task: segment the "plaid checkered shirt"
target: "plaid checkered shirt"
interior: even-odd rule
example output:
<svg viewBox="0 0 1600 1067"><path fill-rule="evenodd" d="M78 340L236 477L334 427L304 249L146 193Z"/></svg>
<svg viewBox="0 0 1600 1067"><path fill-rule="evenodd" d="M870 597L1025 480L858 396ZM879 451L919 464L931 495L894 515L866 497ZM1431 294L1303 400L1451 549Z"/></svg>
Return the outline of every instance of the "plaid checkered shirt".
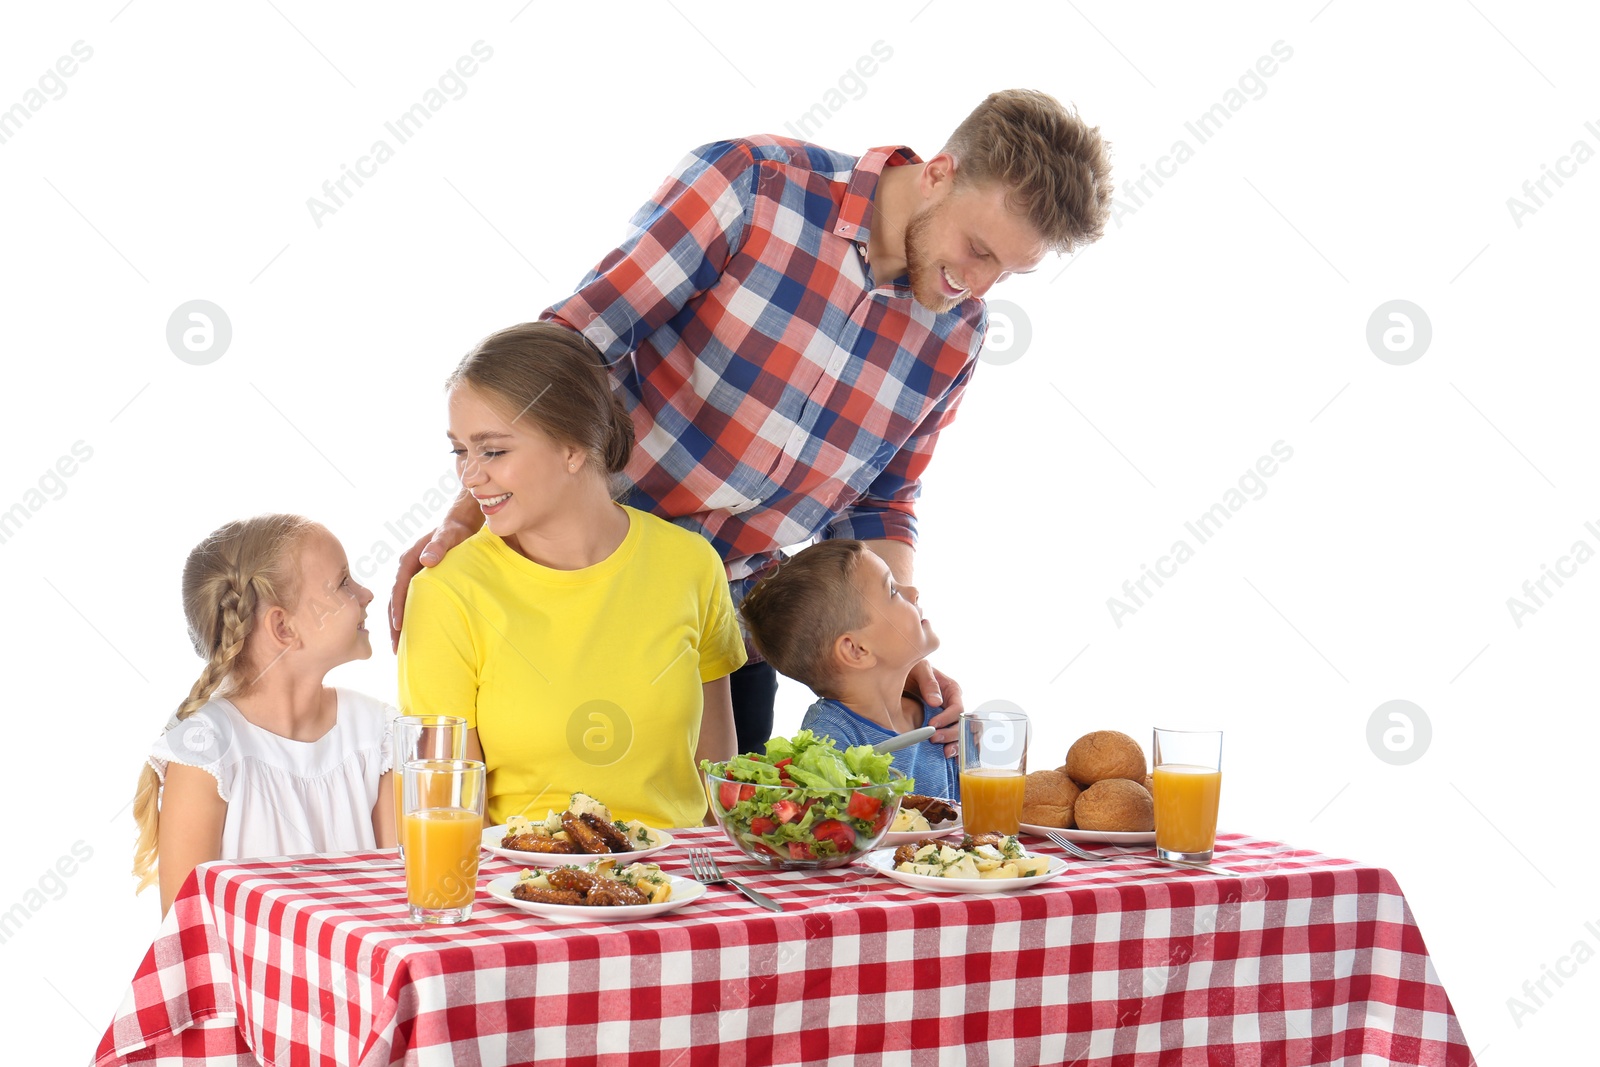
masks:
<svg viewBox="0 0 1600 1067"><path fill-rule="evenodd" d="M636 429L637 447L625 473L627 502L704 534L726 560L736 602L783 548L818 538L896 539L914 545L920 480L941 431L950 423L975 367L985 331L985 304L973 298L940 315L914 301L908 279L876 280L866 259L874 192L884 167L922 162L908 147L875 148L858 158L790 139L760 136L709 144L694 150L632 219L626 240L585 277L576 291L541 315L581 332L600 349Z"/></svg>

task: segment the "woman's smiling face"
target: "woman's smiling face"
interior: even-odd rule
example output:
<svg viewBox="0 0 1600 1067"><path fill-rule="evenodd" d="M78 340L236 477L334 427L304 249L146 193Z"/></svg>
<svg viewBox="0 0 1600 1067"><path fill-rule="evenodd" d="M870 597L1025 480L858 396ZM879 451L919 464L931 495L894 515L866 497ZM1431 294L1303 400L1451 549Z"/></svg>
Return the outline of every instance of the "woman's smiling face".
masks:
<svg viewBox="0 0 1600 1067"><path fill-rule="evenodd" d="M524 414L514 412L498 397L462 382L449 393L449 437L459 479L478 502L490 531L503 540L513 540L517 534L537 528L559 509L573 476L582 464L582 450L557 443Z"/></svg>

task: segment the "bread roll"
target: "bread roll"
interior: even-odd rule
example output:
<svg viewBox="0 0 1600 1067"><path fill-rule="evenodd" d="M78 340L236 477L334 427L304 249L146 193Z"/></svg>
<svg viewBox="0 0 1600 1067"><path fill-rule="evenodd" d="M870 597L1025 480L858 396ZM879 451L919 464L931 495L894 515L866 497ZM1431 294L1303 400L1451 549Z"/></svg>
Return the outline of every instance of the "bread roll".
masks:
<svg viewBox="0 0 1600 1067"><path fill-rule="evenodd" d="M1074 815L1078 830L1125 832L1148 832L1154 830L1154 809L1152 796L1140 783L1122 778L1111 778L1095 783L1079 795L1074 807Z"/></svg>
<svg viewBox="0 0 1600 1067"><path fill-rule="evenodd" d="M1102 730L1089 733L1078 739L1069 749L1063 771L1081 786L1088 786L1109 779L1126 779L1138 784L1144 780L1147 773L1145 756L1141 746L1131 737L1115 730Z"/></svg>
<svg viewBox="0 0 1600 1067"><path fill-rule="evenodd" d="M1058 828L1072 828L1074 805L1079 795L1079 788L1063 771L1052 769L1030 773L1026 777L1021 821L1029 824Z"/></svg>

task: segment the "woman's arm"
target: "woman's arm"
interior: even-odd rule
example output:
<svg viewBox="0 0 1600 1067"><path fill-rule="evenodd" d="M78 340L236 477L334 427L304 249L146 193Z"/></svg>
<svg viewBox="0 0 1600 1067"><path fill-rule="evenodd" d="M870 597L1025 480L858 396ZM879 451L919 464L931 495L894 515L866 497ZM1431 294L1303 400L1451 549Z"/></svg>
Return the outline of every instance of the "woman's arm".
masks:
<svg viewBox="0 0 1600 1067"><path fill-rule="evenodd" d="M731 686L729 676L703 683L703 709L695 760L697 770L702 759L720 763L732 759L737 753L736 733L731 700ZM716 820L709 807L702 825L717 825Z"/></svg>
<svg viewBox="0 0 1600 1067"><path fill-rule="evenodd" d="M162 915L167 913L184 882L197 865L221 857L222 835L228 805L218 794L217 779L207 771L172 762L167 768L161 799L158 828L158 876Z"/></svg>
<svg viewBox="0 0 1600 1067"><path fill-rule="evenodd" d="M736 754L736 736L731 699L731 687L729 677L725 676L703 684L703 712L695 758L697 767L702 759L717 762L731 760Z"/></svg>

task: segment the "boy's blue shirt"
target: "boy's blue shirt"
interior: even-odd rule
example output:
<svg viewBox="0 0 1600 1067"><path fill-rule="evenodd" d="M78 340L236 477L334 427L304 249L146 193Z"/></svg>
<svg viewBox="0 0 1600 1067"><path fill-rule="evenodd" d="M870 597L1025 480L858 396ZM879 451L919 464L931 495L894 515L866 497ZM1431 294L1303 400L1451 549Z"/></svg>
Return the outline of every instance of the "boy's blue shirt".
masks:
<svg viewBox="0 0 1600 1067"><path fill-rule="evenodd" d="M892 754L892 767L915 780L914 793L960 802L958 757L944 757L943 745L923 741ZM799 728L833 738L840 748L856 745L874 745L896 735L894 731L861 716L839 701L829 698L820 698L807 709ZM941 710L923 703L923 722L925 726Z"/></svg>

